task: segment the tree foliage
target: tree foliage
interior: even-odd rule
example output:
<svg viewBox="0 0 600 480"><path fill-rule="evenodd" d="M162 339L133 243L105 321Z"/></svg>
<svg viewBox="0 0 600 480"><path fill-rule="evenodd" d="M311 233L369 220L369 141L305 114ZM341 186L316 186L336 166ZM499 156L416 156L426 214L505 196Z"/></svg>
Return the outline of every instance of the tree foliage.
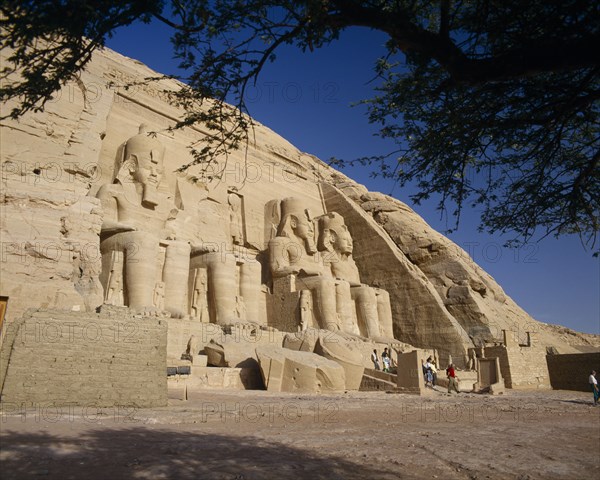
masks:
<svg viewBox="0 0 600 480"><path fill-rule="evenodd" d="M19 107L7 114L15 117L42 106L63 83L74 78L114 31L137 20L163 22L171 26L174 54L185 74L185 86L176 99L189 112L179 126L202 122L212 129L215 134L193 150L194 163L204 166L247 140L251 124L244 100L245 89L256 80L266 62L274 61L278 48L286 43L306 51L321 48L336 40L342 30L359 25L387 33L387 56L373 60L379 83L375 98L365 100L370 122L380 125L380 136L393 139L399 148L388 155L358 159L363 163L375 164L382 174L395 178L401 185L415 181L420 190L413 198L417 203L439 193L441 210L455 204L457 220L464 205L478 205L482 210L482 230L516 233L524 241L537 233L558 235L577 232L587 244L595 244L600 221L600 152L599 111L600 85L600 5L588 0L554 1L528 0L449 1L340 1L312 0L299 2L156 0L152 1L48 0L44 1L1 1L0 47L11 51L1 74L4 80L19 70L19 81L3 81L0 90L3 99L20 98Z"/></svg>

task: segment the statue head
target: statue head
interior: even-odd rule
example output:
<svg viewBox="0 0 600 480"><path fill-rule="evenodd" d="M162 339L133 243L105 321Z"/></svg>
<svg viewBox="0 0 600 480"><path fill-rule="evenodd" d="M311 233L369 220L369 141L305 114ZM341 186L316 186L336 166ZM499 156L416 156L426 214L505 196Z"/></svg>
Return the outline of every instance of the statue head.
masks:
<svg viewBox="0 0 600 480"><path fill-rule="evenodd" d="M332 212L322 216L319 219L320 228L319 229L319 240L318 244L319 250L323 250L334 251L341 254L350 255L353 251L353 240L342 216L336 212Z"/></svg>
<svg viewBox="0 0 600 480"><path fill-rule="evenodd" d="M148 136L145 124L141 124L139 128L139 133L128 140L125 145L124 161L119 174L119 179L123 182L123 176L133 182L139 184L143 187L142 199L142 203L152 206L156 205L158 201L156 197L156 193L164 172L164 168L163 161L165 149L163 145L156 139Z"/></svg>
<svg viewBox="0 0 600 480"><path fill-rule="evenodd" d="M304 208L301 200L294 197L289 197L281 200L281 220L278 231L278 236L289 237L295 236L303 240L308 253L316 253L314 234L314 225L309 210Z"/></svg>

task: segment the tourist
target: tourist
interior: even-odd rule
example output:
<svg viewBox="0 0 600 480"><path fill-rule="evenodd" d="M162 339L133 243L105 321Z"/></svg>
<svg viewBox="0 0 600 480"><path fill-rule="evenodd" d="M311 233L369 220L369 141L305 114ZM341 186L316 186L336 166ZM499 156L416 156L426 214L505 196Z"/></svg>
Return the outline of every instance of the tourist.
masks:
<svg viewBox="0 0 600 480"><path fill-rule="evenodd" d="M427 369L428 369L430 373L431 383L432 388L435 387L437 380L437 368L435 363L435 359L434 361L431 356L427 358L427 362L425 365Z"/></svg>
<svg viewBox="0 0 600 480"><path fill-rule="evenodd" d="M381 370L379 360L376 349L374 349L372 354L371 355L371 359L374 365L374 369L377 370Z"/></svg>
<svg viewBox="0 0 600 480"><path fill-rule="evenodd" d="M433 388L433 374L430 361L431 361L431 357L429 357L426 361L423 367L424 368L425 382L425 386Z"/></svg>
<svg viewBox="0 0 600 480"><path fill-rule="evenodd" d="M600 392L597 379L596 378L596 371L593 370L590 375L589 377L589 381L590 387L593 393L594 403L592 404L597 405L600 397Z"/></svg>
<svg viewBox="0 0 600 480"><path fill-rule="evenodd" d="M382 353L381 358L382 356L383 370L385 372L390 372L390 368L391 364L390 360L390 356L388 352L388 348L386 347Z"/></svg>
<svg viewBox="0 0 600 480"><path fill-rule="evenodd" d="M451 363L446 370L446 372L448 379L448 393L450 394L453 388L457 392L455 393L460 393L459 387L458 384L459 379L456 375L453 363Z"/></svg>

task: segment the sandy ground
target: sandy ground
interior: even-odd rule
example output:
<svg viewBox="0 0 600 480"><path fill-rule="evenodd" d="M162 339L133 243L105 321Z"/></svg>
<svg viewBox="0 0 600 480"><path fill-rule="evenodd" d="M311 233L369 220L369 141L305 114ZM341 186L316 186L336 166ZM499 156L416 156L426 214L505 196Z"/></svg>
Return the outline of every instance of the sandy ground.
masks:
<svg viewBox="0 0 600 480"><path fill-rule="evenodd" d="M259 391L203 391L189 394L187 402L171 397L168 407L154 409L55 407L40 405L33 409L19 410L14 406L3 405L1 424L0 475L3 480L18 478L95 479L217 479L222 480L279 479L477 479L574 479L598 478L600 470L600 407L591 406L591 393L559 391L543 392L508 392L503 396L436 393L428 398L380 392L354 392L338 395L276 394Z"/></svg>

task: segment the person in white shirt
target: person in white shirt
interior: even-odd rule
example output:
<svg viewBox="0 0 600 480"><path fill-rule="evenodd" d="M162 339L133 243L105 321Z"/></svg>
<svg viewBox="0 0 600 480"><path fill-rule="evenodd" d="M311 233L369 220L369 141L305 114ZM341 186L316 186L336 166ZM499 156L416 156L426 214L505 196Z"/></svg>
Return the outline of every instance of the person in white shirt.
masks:
<svg viewBox="0 0 600 480"><path fill-rule="evenodd" d="M374 365L375 370L381 370L381 369L378 356L377 351L378 350L374 349L372 354L371 355L371 359Z"/></svg>
<svg viewBox="0 0 600 480"><path fill-rule="evenodd" d="M594 405L597 405L600 397L600 392L597 379L596 378L596 371L592 371L589 377L589 381L590 387L593 393L594 399Z"/></svg>

